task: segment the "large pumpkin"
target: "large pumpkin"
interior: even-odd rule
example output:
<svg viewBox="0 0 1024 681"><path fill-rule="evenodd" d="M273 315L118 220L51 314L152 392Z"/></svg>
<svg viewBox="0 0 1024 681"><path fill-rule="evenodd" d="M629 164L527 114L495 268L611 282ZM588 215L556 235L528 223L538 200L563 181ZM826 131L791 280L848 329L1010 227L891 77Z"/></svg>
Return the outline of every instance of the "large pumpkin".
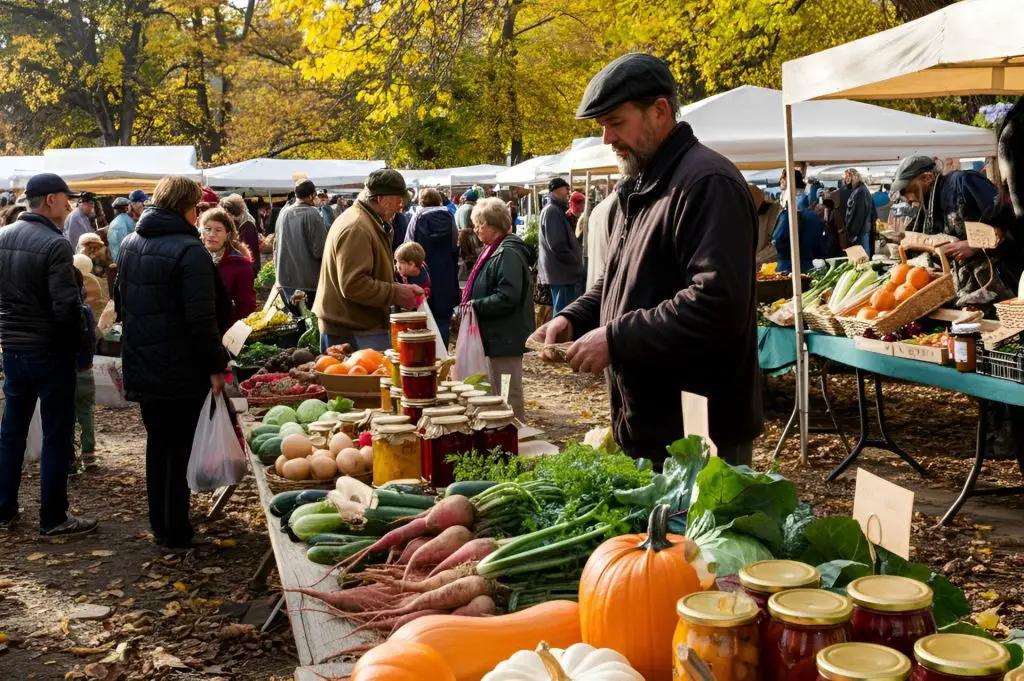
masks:
<svg viewBox="0 0 1024 681"><path fill-rule="evenodd" d="M580 580L579 595L581 630L584 642L596 648L609 648L620 652L647 681L670 681L672 677L672 660L671 643L678 620L675 604L685 595L709 588L713 582L695 544L683 536L668 534L669 506L660 504L650 515L648 534L624 535L607 540L597 548L586 563Z"/></svg>
<svg viewBox="0 0 1024 681"><path fill-rule="evenodd" d="M423 644L407 641L388 641L375 647L361 657L353 669L350 681L420 681L425 678L434 681L456 681L452 670L439 653Z"/></svg>

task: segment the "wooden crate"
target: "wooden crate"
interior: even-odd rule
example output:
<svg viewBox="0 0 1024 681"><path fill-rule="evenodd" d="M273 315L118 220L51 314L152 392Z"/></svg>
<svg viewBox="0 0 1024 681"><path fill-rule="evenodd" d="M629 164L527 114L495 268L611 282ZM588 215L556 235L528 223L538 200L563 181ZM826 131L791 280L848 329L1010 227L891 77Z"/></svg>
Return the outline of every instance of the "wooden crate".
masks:
<svg viewBox="0 0 1024 681"><path fill-rule="evenodd" d="M859 336L855 338L855 347L860 350L890 356L894 356L893 343L889 342L885 342L880 340L870 339Z"/></svg>
<svg viewBox="0 0 1024 681"><path fill-rule="evenodd" d="M904 342L892 343L894 356L909 359L928 362L941 365L949 363L949 353L947 347L937 347L911 344Z"/></svg>

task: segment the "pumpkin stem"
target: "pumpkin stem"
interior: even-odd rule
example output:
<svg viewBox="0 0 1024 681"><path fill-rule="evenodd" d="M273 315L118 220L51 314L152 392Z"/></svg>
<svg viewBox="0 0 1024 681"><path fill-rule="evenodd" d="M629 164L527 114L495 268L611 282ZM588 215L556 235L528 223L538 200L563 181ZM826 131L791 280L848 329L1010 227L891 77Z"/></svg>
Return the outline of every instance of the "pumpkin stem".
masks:
<svg viewBox="0 0 1024 681"><path fill-rule="evenodd" d="M670 507L666 504L662 504L655 507L649 517L649 525L646 539L637 547L646 550L650 549L656 552L669 548L674 544L667 539L668 529L668 522L670 511Z"/></svg>
<svg viewBox="0 0 1024 681"><path fill-rule="evenodd" d="M549 645L542 640L535 651L544 666L550 681L571 681L570 677L565 673L559 662L551 652Z"/></svg>

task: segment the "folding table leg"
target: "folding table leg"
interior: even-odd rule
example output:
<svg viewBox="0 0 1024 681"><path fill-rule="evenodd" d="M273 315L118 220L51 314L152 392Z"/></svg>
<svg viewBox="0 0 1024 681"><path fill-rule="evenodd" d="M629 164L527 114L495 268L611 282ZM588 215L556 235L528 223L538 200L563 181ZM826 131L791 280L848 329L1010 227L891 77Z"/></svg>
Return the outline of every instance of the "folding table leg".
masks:
<svg viewBox="0 0 1024 681"><path fill-rule="evenodd" d="M263 556L251 580L252 586L261 586L265 584L266 580L275 564L273 549L271 548Z"/></svg>
<svg viewBox="0 0 1024 681"><path fill-rule="evenodd" d="M849 450L849 444L844 430L840 424L831 401L827 383L828 374L829 360L824 360L821 371L819 375L821 391L826 406L826 410L832 420L836 433L840 436L844 449Z"/></svg>
<svg viewBox="0 0 1024 681"><path fill-rule="evenodd" d="M860 369L855 369L855 375L857 383L859 427L859 438L848 456L831 472L826 477L826 481L832 481L844 472L858 457L868 442L868 421L864 375Z"/></svg>
<svg viewBox="0 0 1024 681"><path fill-rule="evenodd" d="M206 519L210 521L218 518L232 496L236 488L235 484L219 488L214 502L208 514Z"/></svg>
<svg viewBox="0 0 1024 681"><path fill-rule="evenodd" d="M782 433L772 456L772 460L774 463L777 459L785 442L788 438L798 416L799 410L799 402L797 402L791 415Z"/></svg>
<svg viewBox="0 0 1024 681"><path fill-rule="evenodd" d="M876 411L879 428L887 448L906 462L916 471L922 476L927 476L926 469L894 442L887 429L884 414L884 398L882 388L882 381L880 375L875 375L875 395Z"/></svg>
<svg viewBox="0 0 1024 681"><path fill-rule="evenodd" d="M981 412L982 405L979 403L979 420L977 430L975 460L962 489L957 498L939 522L938 526L944 526L956 516L973 492L984 463L984 445L987 434L986 420Z"/></svg>

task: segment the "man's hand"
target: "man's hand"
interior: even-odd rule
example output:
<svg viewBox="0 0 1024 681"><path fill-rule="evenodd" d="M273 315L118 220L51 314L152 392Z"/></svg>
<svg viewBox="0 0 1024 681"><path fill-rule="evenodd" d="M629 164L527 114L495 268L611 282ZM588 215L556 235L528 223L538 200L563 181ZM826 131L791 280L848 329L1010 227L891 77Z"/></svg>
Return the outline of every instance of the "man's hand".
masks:
<svg viewBox="0 0 1024 681"><path fill-rule="evenodd" d="M601 326L584 335L573 344L566 354L566 359L575 371L589 373L597 373L609 366L611 360L607 340L607 330L605 326Z"/></svg>
<svg viewBox="0 0 1024 681"><path fill-rule="evenodd" d="M395 302L399 307L406 308L416 308L418 305L418 298L424 294L424 290L419 286L414 284L395 284Z"/></svg>
<svg viewBox="0 0 1024 681"><path fill-rule="evenodd" d="M561 316L557 316L538 328L530 337L532 341L550 345L570 341L572 337L572 326L570 321L565 317Z"/></svg>
<svg viewBox="0 0 1024 681"><path fill-rule="evenodd" d="M210 379L211 389L214 396L219 396L222 392L225 386L225 379L223 373L210 374Z"/></svg>
<svg viewBox="0 0 1024 681"><path fill-rule="evenodd" d="M981 250L970 247L966 240L961 240L939 246L939 250L945 253L947 257L962 262L971 258L978 254Z"/></svg>

